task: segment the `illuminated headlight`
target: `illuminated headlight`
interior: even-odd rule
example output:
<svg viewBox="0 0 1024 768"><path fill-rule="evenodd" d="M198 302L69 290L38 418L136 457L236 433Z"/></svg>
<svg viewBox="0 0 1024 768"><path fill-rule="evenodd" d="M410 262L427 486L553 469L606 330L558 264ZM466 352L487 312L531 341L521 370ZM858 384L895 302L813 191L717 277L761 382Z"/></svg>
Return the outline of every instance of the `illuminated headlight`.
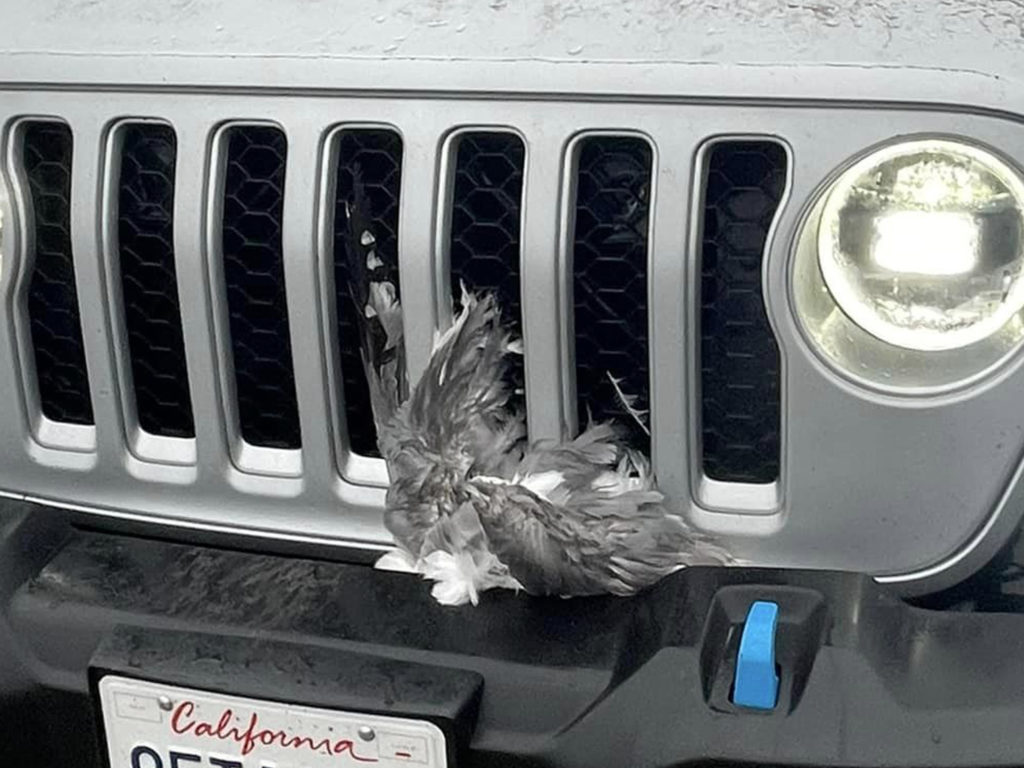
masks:
<svg viewBox="0 0 1024 768"><path fill-rule="evenodd" d="M923 139L896 144L871 153L844 172L824 193L816 219L806 223L816 227L817 259L826 288L842 312L867 333L895 347L926 352L959 349L981 341L999 332L1024 309L1024 179L996 155L971 145L947 139ZM1024 332L1024 325L1014 323L1018 340Z"/></svg>

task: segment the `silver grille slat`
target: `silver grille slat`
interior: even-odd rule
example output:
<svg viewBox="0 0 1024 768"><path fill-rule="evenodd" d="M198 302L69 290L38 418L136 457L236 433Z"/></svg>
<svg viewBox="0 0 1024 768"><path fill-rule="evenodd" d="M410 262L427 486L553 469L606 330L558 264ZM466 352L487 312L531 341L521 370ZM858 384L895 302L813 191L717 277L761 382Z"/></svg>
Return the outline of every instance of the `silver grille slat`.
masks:
<svg viewBox="0 0 1024 768"><path fill-rule="evenodd" d="M112 344L104 250L100 237L100 228L106 214L98 185L89 183L90 179L103 178L104 148L104 123L83 116L69 122L74 136L75 150L72 161L71 206L71 234L74 245L74 262L86 362L91 388L97 440L97 471L115 473L123 466L126 444L120 394L122 377L115 372L117 363Z"/></svg>
<svg viewBox="0 0 1024 768"><path fill-rule="evenodd" d="M320 158L322 130L320 126L297 122L284 125L290 153L286 167L282 230L285 282L287 287L289 324L298 409L302 438L302 472L310 490L319 495L329 491L337 473L326 383L328 379L323 344L325 326L321 312L318 262L316 258L318 190L324 179Z"/></svg>
<svg viewBox="0 0 1024 768"><path fill-rule="evenodd" d="M656 355L657 364L650 367L651 448L660 486L674 498L687 495L690 481L689 462L673 458L688 456L687 414L691 396L687 380L687 354L685 313L680 311L679 285L687 286L687 259L680 256L689 253L688 242L690 227L687 215L693 195L692 158L700 138L674 125L673 130L656 132L652 136L653 147L650 216L650 238L648 246L649 274L657 278L648 281L649 339L651 354Z"/></svg>
<svg viewBox="0 0 1024 768"><path fill-rule="evenodd" d="M402 304L409 381L416 381L425 369L433 343L434 331L438 324L438 307L442 305L438 285L443 285L440 274L434 235L438 188L436 176L440 161L439 155L445 128L428 120L402 130L405 148L399 218L399 276L403 287Z"/></svg>
<svg viewBox="0 0 1024 768"><path fill-rule="evenodd" d="M215 311L212 296L211 270L207 261L206 212L209 127L204 121L182 117L174 121L178 144L176 191L174 206L174 244L186 360L195 419L198 475L204 481L213 477L223 477L229 463L229 446L222 418L209 418L209 414L222 414L219 378L222 368L211 321Z"/></svg>
<svg viewBox="0 0 1024 768"><path fill-rule="evenodd" d="M527 143L521 238L522 313L525 360L525 381L528 431L531 440L560 439L565 429L562 377L565 373L560 347L564 320L561 291L566 279L565 260L558 258L558 245L565 242L560 185L554 181L561 178L563 156L562 147L570 137L554 128L537 132L541 138Z"/></svg>
<svg viewBox="0 0 1024 768"><path fill-rule="evenodd" d="M385 487L388 482L386 467L381 459L361 455L353 451L347 436L348 431L344 377L341 364L341 344L352 342L339 337L338 313L344 310L338 306L335 262L336 258L335 215L339 145L345 131L365 128L368 124L340 123L330 127L324 134L317 211L317 240L320 311L320 321L323 326L327 402L338 474L348 480L366 485ZM374 123L373 128L381 128Z"/></svg>

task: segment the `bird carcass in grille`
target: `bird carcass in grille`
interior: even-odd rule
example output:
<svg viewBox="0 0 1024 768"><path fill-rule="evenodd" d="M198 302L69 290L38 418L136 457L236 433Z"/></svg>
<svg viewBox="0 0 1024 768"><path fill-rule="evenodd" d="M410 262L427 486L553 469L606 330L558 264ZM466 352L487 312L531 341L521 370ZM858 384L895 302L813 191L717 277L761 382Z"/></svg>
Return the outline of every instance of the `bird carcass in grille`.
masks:
<svg viewBox="0 0 1024 768"><path fill-rule="evenodd" d="M527 443L524 414L511 408L506 374L511 356L521 354L520 345L503 326L500 308L493 294L477 296L463 290L462 307L449 330L437 335L426 370L411 391L407 391L400 307L386 267L375 251L367 200L357 179L347 209L347 257L350 261L350 291L361 318L361 352L372 401L380 451L387 463L390 479L384 519L398 546L378 561L379 568L416 572L436 582L431 594L443 604L477 603L480 593L491 588L521 589L535 595L575 596L605 594L630 595L688 564L725 564L733 560L721 544L666 511L646 456L628 448L620 430L612 423L591 424L573 441Z"/></svg>

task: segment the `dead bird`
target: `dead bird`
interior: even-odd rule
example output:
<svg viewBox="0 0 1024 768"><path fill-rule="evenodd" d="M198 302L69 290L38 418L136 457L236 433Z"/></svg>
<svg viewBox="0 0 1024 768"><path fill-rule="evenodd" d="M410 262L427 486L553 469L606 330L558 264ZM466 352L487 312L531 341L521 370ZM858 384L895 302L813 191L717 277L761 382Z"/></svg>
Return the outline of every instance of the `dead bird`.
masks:
<svg viewBox="0 0 1024 768"><path fill-rule="evenodd" d="M432 595L443 604L477 603L480 592L493 588L521 589L535 595L577 596L602 594L631 595L686 565L730 563L733 559L719 542L666 511L646 457L628 447L614 424L591 424L573 441L527 444L524 414L511 409L506 376L509 358L522 350L503 325L495 296L477 296L463 289L460 310L447 332L437 334L431 356L419 381L406 396L400 304L395 286L385 275L385 264L375 250L367 203L357 173L348 214L347 244L351 298L360 309L363 364L371 394L380 451L386 461L391 482L386 499L385 523L398 546L378 561L379 568L417 572L436 582Z"/></svg>

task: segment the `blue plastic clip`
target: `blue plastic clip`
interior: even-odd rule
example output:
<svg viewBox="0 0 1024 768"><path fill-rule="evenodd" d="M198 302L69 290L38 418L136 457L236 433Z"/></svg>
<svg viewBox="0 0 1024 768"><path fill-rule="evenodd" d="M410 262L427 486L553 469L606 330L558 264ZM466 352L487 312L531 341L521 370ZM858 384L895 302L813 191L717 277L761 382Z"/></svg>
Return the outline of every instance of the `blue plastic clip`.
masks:
<svg viewBox="0 0 1024 768"><path fill-rule="evenodd" d="M775 638L779 608L775 602L757 601L750 606L742 632L734 680L733 703L739 706L756 709L769 710L775 707L778 699L779 679L776 668L775 653Z"/></svg>

